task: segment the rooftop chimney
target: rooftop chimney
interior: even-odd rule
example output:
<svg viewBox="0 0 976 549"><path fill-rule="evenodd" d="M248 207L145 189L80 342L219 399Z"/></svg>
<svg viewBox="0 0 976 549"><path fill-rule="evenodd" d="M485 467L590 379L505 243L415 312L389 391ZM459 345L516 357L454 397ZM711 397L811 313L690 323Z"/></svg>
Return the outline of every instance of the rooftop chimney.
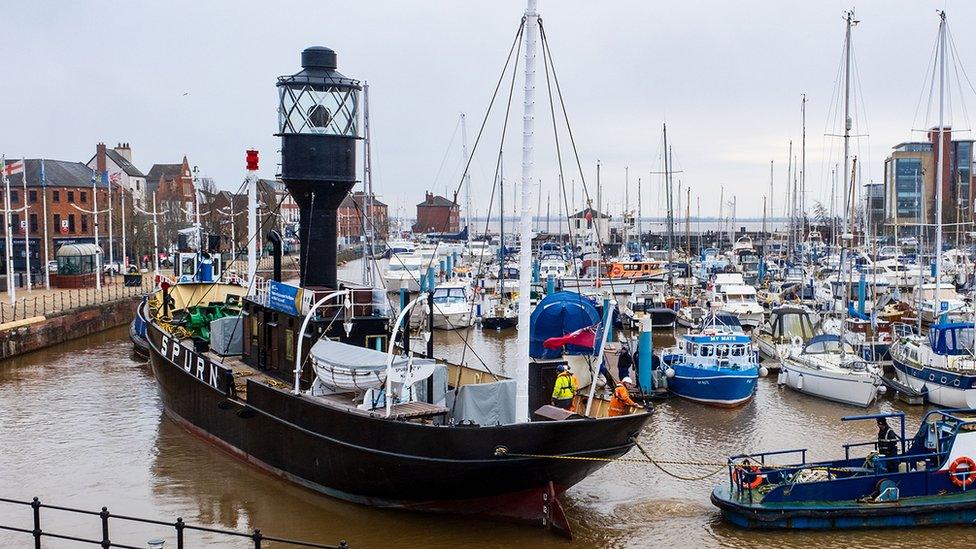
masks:
<svg viewBox="0 0 976 549"><path fill-rule="evenodd" d="M121 156L131 163L132 159L131 150L128 142L124 142L115 147L115 151Z"/></svg>
<svg viewBox="0 0 976 549"><path fill-rule="evenodd" d="M106 154L106 148L105 143L99 142L96 147L96 170L98 174L102 174L107 171Z"/></svg>

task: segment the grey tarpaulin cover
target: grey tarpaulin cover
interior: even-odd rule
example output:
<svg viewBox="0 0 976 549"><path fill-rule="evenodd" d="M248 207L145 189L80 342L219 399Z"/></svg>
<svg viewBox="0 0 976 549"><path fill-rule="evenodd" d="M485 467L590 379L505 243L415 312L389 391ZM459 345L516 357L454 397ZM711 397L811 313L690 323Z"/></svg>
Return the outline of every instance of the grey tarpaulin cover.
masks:
<svg viewBox="0 0 976 549"><path fill-rule="evenodd" d="M472 421L477 424L484 425L512 424L516 422L515 412L516 380L502 380L495 382L462 386L458 392L454 402L452 417L456 422L465 421Z"/></svg>
<svg viewBox="0 0 976 549"><path fill-rule="evenodd" d="M217 354L221 356L238 355L243 352L242 343L243 327L241 321L242 317L225 317L210 322L210 333L211 349Z"/></svg>

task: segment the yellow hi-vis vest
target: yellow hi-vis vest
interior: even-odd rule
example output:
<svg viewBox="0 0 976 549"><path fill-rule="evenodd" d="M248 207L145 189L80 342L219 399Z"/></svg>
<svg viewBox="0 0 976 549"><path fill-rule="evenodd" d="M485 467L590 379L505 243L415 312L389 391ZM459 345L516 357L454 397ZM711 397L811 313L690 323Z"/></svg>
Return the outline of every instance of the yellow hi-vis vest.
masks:
<svg viewBox="0 0 976 549"><path fill-rule="evenodd" d="M554 399L561 400L574 398L575 390L572 375L568 372L562 372L557 376L554 387L552 397Z"/></svg>

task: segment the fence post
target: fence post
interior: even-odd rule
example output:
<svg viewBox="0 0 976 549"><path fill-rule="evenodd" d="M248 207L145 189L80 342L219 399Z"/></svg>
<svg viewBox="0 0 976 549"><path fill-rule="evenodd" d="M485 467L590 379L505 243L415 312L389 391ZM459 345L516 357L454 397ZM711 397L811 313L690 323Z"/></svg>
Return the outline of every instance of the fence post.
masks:
<svg viewBox="0 0 976 549"><path fill-rule="evenodd" d="M42 531L40 527L40 502L38 497L34 497L31 503L31 507L33 511L33 529L34 545L35 549L41 549L41 541Z"/></svg>
<svg viewBox="0 0 976 549"><path fill-rule="evenodd" d="M252 538L254 541L254 549L261 549L261 545L262 535L260 529L255 529Z"/></svg>
<svg viewBox="0 0 976 549"><path fill-rule="evenodd" d="M102 539L101 546L105 549L110 549L112 545L109 538L109 527L108 520L111 514L107 511L107 507L102 507L100 514L102 525Z"/></svg>
<svg viewBox="0 0 976 549"><path fill-rule="evenodd" d="M178 517L175 526L177 534L176 543L177 541L177 549L184 549L183 535L185 525L182 517Z"/></svg>

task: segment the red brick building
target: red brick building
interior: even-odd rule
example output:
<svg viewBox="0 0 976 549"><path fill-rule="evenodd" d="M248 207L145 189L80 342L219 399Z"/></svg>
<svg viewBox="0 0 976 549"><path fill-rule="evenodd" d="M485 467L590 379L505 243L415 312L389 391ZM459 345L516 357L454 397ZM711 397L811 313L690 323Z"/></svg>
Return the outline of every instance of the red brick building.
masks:
<svg viewBox="0 0 976 549"><path fill-rule="evenodd" d="M94 243L94 216L81 210L94 210L93 175L92 169L82 163L55 160L27 159L25 173L9 176L11 209L16 210L26 207L26 211L11 213L11 225L14 229L13 240L13 259L14 269L21 271L26 267L25 236L29 243L31 271L42 271L44 263L44 196L47 200L48 242L49 260L53 260L57 249L63 244ZM106 209L108 202L108 185L98 179L95 186L99 211ZM107 251L108 235L108 222L104 214L99 219L99 243ZM0 258L5 254L5 240L0 238ZM3 200L5 190L0 186L0 204ZM5 228L0 220L0 235L5 235ZM25 194L23 177L26 177L27 190Z"/></svg>
<svg viewBox="0 0 976 549"><path fill-rule="evenodd" d="M151 209L152 194L155 193L158 209L163 210L169 210L182 213L182 219L188 222L192 222L195 203L195 187L192 173L185 155L181 164L154 164L146 177L150 193L148 197L149 206Z"/></svg>
<svg viewBox="0 0 976 549"><path fill-rule="evenodd" d="M459 204L441 196L427 192L424 202L417 204L417 211L416 222L411 229L416 233L445 232L460 232L460 209Z"/></svg>
<svg viewBox="0 0 976 549"><path fill-rule="evenodd" d="M338 208L338 236L349 242L361 240L364 234L362 219L365 211L364 200L364 192L356 191L347 195ZM373 195L371 202L371 223L367 226L372 228L376 237L386 239L389 232L388 206Z"/></svg>

